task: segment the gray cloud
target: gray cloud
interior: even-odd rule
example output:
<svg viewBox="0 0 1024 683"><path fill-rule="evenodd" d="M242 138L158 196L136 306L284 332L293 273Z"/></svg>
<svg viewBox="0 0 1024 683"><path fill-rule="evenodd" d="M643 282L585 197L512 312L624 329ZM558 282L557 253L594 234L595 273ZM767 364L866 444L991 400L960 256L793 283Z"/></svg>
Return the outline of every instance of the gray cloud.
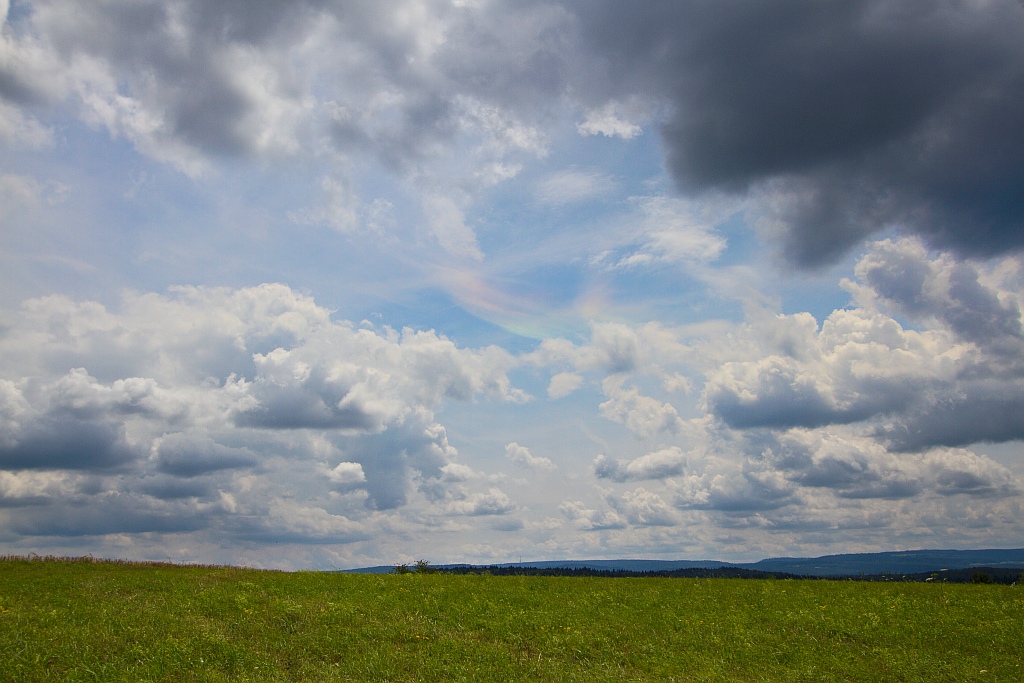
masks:
<svg viewBox="0 0 1024 683"><path fill-rule="evenodd" d="M49 505L22 508L11 515L8 528L16 533L28 536L94 536L119 533L176 533L196 531L207 527L209 520L188 505L176 503L166 503L134 494L121 494L112 492L102 496L84 498L68 502L56 502Z"/></svg>
<svg viewBox="0 0 1024 683"><path fill-rule="evenodd" d="M146 153L197 173L207 156L292 154L320 147L325 135L345 154L368 154L390 168L422 176L421 161L441 157L467 135L477 140L481 162L492 163L515 153L538 154L544 145L520 133L553 117L553 102L609 113L616 102L661 115L661 131L669 166L684 194L749 193L769 221L780 226L788 254L804 266L833 260L866 235L897 226L961 253L986 256L1023 247L1024 146L1018 124L1024 113L1024 8L1015 0L965 3L954 0L863 0L841 3L794 0L648 2L639 7L613 2L500 2L456 6L439 2L266 2L258 10L237 1L96 5L48 0L15 22L20 38L3 44L13 56L0 69L0 93L11 102L79 100L83 117L129 139Z"/></svg>
<svg viewBox="0 0 1024 683"><path fill-rule="evenodd" d="M1024 439L1024 381L1004 384L997 382L966 382L957 389L923 400L893 422L879 426L875 433L895 451L918 451L935 446L961 446L984 442L999 443Z"/></svg>
<svg viewBox="0 0 1024 683"><path fill-rule="evenodd" d="M520 147L517 141L503 138L518 111L535 119L538 108L563 93L567 70L563 33L567 12L547 5L497 3L481 8L434 1L394 0L383 2L312 0L263 2L258 8L234 0L188 1L172 5L153 1L116 5L83 5L65 0L39 0L13 24L22 39L0 43L0 97L22 104L69 101L79 105L79 115L134 143L141 151L195 174L208 159L220 156L283 155L318 149L329 139L344 154L367 154L391 169L415 173L417 163L444 153L462 132L483 137L497 158Z"/></svg>
<svg viewBox="0 0 1024 683"><path fill-rule="evenodd" d="M626 519L613 510L600 511L588 508L582 501L564 501L559 507L559 511L571 522L581 530L590 531L601 531L623 529L628 526Z"/></svg>
<svg viewBox="0 0 1024 683"><path fill-rule="evenodd" d="M229 532L241 539L267 544L271 543L316 544L336 544L351 543L368 539L370 535L361 525L343 516L331 514L322 509L294 507L287 512L293 512L292 516L280 515L238 515L229 520L226 526Z"/></svg>
<svg viewBox="0 0 1024 683"><path fill-rule="evenodd" d="M627 491L620 498L610 495L606 495L606 500L615 510L626 518L631 525L639 527L668 527L675 526L681 522L679 513L668 504L659 496L643 488L638 488L633 491Z"/></svg>
<svg viewBox="0 0 1024 683"><path fill-rule="evenodd" d="M631 461L625 461L610 458L604 455L598 455L593 464L595 475L599 478L608 479L619 482L659 479L682 474L687 466L687 460L685 455L677 446L652 452Z"/></svg>
<svg viewBox="0 0 1024 683"><path fill-rule="evenodd" d="M904 407L927 382L909 372L900 375L865 378L849 377L847 364L860 361L859 355L869 355L873 348L862 349L842 349L848 353L838 354L820 363L803 361L773 355L757 361L723 364L712 376L706 386L705 397L710 410L732 427L739 429L759 428L818 427L830 424L847 424L857 422Z"/></svg>
<svg viewBox="0 0 1024 683"><path fill-rule="evenodd" d="M527 447L519 445L516 441L506 444L505 450L506 456L520 467L529 469L549 471L557 469L557 466L548 458L540 456L534 456Z"/></svg>
<svg viewBox="0 0 1024 683"><path fill-rule="evenodd" d="M144 136L152 134L162 145L174 140L207 154L230 155L253 153L259 148L260 108L267 103L263 95L276 96L283 101L302 97L300 78L282 69L275 69L276 84L262 93L247 87L245 76L232 63L232 52L246 51L273 59L273 52L293 46L303 36L300 30L316 17L314 3L263 2L258 9L234 1L188 2L172 7L164 3L148 2L120 5L83 5L56 0L33 5L30 25L44 46L53 50L65 64L73 65L84 57L93 60L92 69L104 69L122 83L120 95L133 99L138 109L116 113L117 118L103 121L114 132L122 132L145 146ZM72 78L79 76L78 91L87 110L105 99L111 101L111 114L118 109L98 70L83 75L72 70ZM130 116L141 114L150 121L137 128Z"/></svg>
<svg viewBox="0 0 1024 683"><path fill-rule="evenodd" d="M466 499L452 502L448 506L448 511L455 514L471 516L508 515L520 508L502 491L497 488L491 488L487 493L482 492L469 495Z"/></svg>
<svg viewBox="0 0 1024 683"><path fill-rule="evenodd" d="M359 485L369 493L367 505L376 510L394 509L406 504L410 491L417 487L433 501L446 500L454 482L444 474L443 467L454 460L456 452L448 443L444 428L439 425L411 424L405 427L391 429L379 435L367 435L339 441L347 461L358 463L364 472L365 482Z"/></svg>
<svg viewBox="0 0 1024 683"><path fill-rule="evenodd" d="M161 439L157 451L157 469L161 472L180 477L190 478L223 470L249 468L254 467L258 462L256 456L247 448L231 448L218 444L208 437L178 433L165 436Z"/></svg>
<svg viewBox="0 0 1024 683"><path fill-rule="evenodd" d="M943 258L932 260L919 243L909 240L894 241L886 240L874 245L856 266L856 275L873 293L873 297L898 312L918 320L935 320L944 325L962 339L975 343L989 351L1001 350L1019 353L1024 347L1020 308L1017 297L982 283L980 270L973 263Z"/></svg>
<svg viewBox="0 0 1024 683"><path fill-rule="evenodd" d="M726 474L707 474L701 477L687 477L677 489L674 504L681 509L709 510L743 516L752 513L778 509L799 502L795 489L789 482L769 471L749 468Z"/></svg>
<svg viewBox="0 0 1024 683"><path fill-rule="evenodd" d="M194 478L184 479L172 474L141 477L136 484L136 488L139 492L151 497L163 500L174 500L192 498L207 500L214 498L217 493L214 482L207 478Z"/></svg>
<svg viewBox="0 0 1024 683"><path fill-rule="evenodd" d="M180 288L166 295L127 295L116 309L54 297L34 301L7 317L0 341L0 503L9 535L64 537L207 531L210 538L232 538L259 543L344 544L368 538L364 520L385 517L400 519L406 506L430 518L508 515L520 508L501 491L475 492L461 485L459 474L473 471L454 464L457 454L433 414L446 400L467 401L483 396L520 402L525 396L513 387L506 373L517 361L500 348L466 349L433 332L397 331L332 321L330 312L279 284L239 290ZM124 376L147 367L149 377ZM90 373L93 366L102 368L102 381Z"/></svg>
<svg viewBox="0 0 1024 683"><path fill-rule="evenodd" d="M812 265L833 259L868 234L894 224L927 237L932 243L965 253L988 255L1023 246L1024 145L1018 124L1024 110L1024 8L1014 0L967 4L950 0L862 0L840 3L787 0L780 2L649 2L640 7L609 2L582 4L576 13L581 37L602 68L609 97L632 92L666 101L673 108L662 129L670 167L684 193L759 191L790 198L778 217L784 228L788 253L800 264Z"/></svg>
<svg viewBox="0 0 1024 683"><path fill-rule="evenodd" d="M12 437L8 436L8 445L0 445L0 468L15 469L115 470L124 468L140 457L139 451L126 441L124 425L94 420L83 420L68 416L49 416L36 420Z"/></svg>
<svg viewBox="0 0 1024 683"><path fill-rule="evenodd" d="M825 432L794 430L780 437L777 442L763 453L762 465L781 473L788 481L806 487L831 490L841 498L864 499L905 499L929 493L983 497L1015 495L1020 492L1019 484L1008 470L990 459L963 449L939 448L916 454L894 454L868 436L842 436Z"/></svg>
<svg viewBox="0 0 1024 683"><path fill-rule="evenodd" d="M236 413L234 420L240 426L274 429L343 429L363 431L379 431L382 427L380 420L369 414L360 405L345 402L352 389L343 382L327 382L319 371L301 382L291 385L275 385L261 379L256 382L253 393L258 403L254 405L247 405Z"/></svg>
<svg viewBox="0 0 1024 683"><path fill-rule="evenodd" d="M134 418L153 418L166 420L169 425L178 422L183 412L181 405L151 379L131 378L103 385L81 368L77 368L48 382L37 377L27 378L18 385L11 382L0 382L0 469L50 469L107 471L127 468L141 457L145 445L128 440L126 423Z"/></svg>
<svg viewBox="0 0 1024 683"><path fill-rule="evenodd" d="M845 282L859 307L834 311L818 328L792 324L787 349L775 348L773 327L782 326L782 317L754 328L764 351L758 358L723 363L709 372L703 395L708 409L732 428L785 430L795 427L811 428L860 423L895 452L919 452L938 446L963 446L983 442L1005 442L1024 438L1024 339L1020 309L1019 262L1012 257L985 267L947 254L929 255L918 240L876 242L856 266L859 282ZM891 315L905 316L924 329L904 329Z"/></svg>

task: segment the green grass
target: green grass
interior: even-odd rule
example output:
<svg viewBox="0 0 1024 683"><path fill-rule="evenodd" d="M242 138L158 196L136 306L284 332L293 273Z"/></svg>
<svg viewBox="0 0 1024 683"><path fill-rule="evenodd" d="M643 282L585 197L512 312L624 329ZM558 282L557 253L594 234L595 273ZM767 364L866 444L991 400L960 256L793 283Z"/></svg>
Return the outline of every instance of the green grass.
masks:
<svg viewBox="0 0 1024 683"><path fill-rule="evenodd" d="M635 579L285 573L237 569L9 559L0 561L0 681L12 681L608 681L1023 681L1024 675L1024 588L1015 586L706 579Z"/></svg>

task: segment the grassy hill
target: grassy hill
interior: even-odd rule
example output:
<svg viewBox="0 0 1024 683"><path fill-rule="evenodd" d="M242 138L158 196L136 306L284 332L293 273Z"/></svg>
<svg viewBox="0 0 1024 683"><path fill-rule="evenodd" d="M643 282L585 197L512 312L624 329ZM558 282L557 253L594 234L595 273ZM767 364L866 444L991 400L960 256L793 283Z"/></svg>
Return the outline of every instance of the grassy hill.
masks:
<svg viewBox="0 0 1024 683"><path fill-rule="evenodd" d="M444 574L364 575L78 561L0 560L0 681L488 681L1024 681L1024 589L1018 586L761 580L456 576Z"/></svg>

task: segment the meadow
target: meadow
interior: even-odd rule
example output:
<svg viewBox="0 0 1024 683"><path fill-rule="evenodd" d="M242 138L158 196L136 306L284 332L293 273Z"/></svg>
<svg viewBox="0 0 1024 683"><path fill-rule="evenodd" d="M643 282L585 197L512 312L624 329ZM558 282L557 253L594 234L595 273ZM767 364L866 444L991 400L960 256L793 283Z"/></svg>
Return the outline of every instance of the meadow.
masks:
<svg viewBox="0 0 1024 683"><path fill-rule="evenodd" d="M288 573L235 568L7 558L0 560L0 680L10 681L678 681L1024 681L1024 586L776 580L461 576L441 574L364 575L316 572Z"/></svg>

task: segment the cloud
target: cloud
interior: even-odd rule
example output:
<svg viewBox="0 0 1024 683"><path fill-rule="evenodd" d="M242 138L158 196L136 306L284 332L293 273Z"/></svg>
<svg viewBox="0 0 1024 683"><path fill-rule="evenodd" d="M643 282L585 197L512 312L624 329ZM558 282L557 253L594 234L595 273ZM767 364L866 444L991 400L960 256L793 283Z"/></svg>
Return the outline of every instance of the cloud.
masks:
<svg viewBox="0 0 1024 683"><path fill-rule="evenodd" d="M590 322L590 340L579 344L563 338L544 338L537 349L524 357L524 361L541 366L561 367L567 366L579 373L597 372L607 375L626 375L639 372L662 376L662 367L683 362L694 352L680 337L678 331L666 327L657 322L635 325L613 322Z"/></svg>
<svg viewBox="0 0 1024 683"><path fill-rule="evenodd" d="M727 464L720 461L709 461L707 471L701 475L689 475L672 484L675 490L674 505L683 510L710 510L743 517L751 514L775 510L798 503L796 487L786 480L780 473L748 464L739 466Z"/></svg>
<svg viewBox="0 0 1024 683"><path fill-rule="evenodd" d="M57 472L23 471L16 472L0 471L0 508L15 507L20 507L28 505L44 505L50 502L53 498L68 495L74 488L72 481L75 477L65 473Z"/></svg>
<svg viewBox="0 0 1024 683"><path fill-rule="evenodd" d="M601 82L594 87L620 99L626 92L665 102L671 111L661 128L671 170L683 192L727 191L762 196L784 235L787 252L798 264L811 265L833 260L868 234L896 225L926 237L931 243L967 254L990 255L1022 247L1022 209L1017 199L1024 176L1024 157L1015 123L1021 118L1024 68L1024 8L1013 0L976 3L871 1L851 4L824 4L810 0L784 2L656 3L639 9L608 2L573 5L584 51L594 59Z"/></svg>
<svg viewBox="0 0 1024 683"><path fill-rule="evenodd" d="M616 137L629 140L640 135L643 131L641 126L629 120L629 115L623 110L627 108L615 101L610 101L602 106L588 112L585 120L576 127L580 134L585 136L602 135L608 137Z"/></svg>
<svg viewBox="0 0 1024 683"><path fill-rule="evenodd" d="M22 148L35 150L53 146L53 131L11 105L0 100L0 145L12 148Z"/></svg>
<svg viewBox="0 0 1024 683"><path fill-rule="evenodd" d="M233 516L230 521L230 531L239 538L264 543L331 544L356 542L370 538L368 525L350 519L343 515L332 514L324 509L294 501L276 498L266 503L261 509Z"/></svg>
<svg viewBox="0 0 1024 683"><path fill-rule="evenodd" d="M865 286L847 285L863 304L890 308L896 312L927 323L943 325L960 338L988 349L1001 348L1014 352L1020 352L1024 339L1019 302L1014 292L1001 292L982 281L983 276L976 265L944 255L932 260L922 245L913 239L877 241L857 264L855 273Z"/></svg>
<svg viewBox="0 0 1024 683"><path fill-rule="evenodd" d="M402 406L381 402L372 408L360 400L359 378L347 376L343 369L331 370L306 364L289 351L279 348L265 355L258 354L253 357L258 376L253 383L240 384L239 388L247 397L235 414L235 422L241 426L259 427L274 429L342 429L352 431L381 431L393 411L400 410Z"/></svg>
<svg viewBox="0 0 1024 683"><path fill-rule="evenodd" d="M310 3L298 3L285 11L282 3L270 3L258 13L239 12L227 3L186 3L172 7L148 2L122 7L83 6L56 0L37 4L20 26L36 38L30 45L64 68L61 91L53 94L66 97L73 95L80 102L82 117L132 141L142 151L193 174L203 169L205 154L233 155L286 153L294 149L299 128L310 104L304 81L294 67L309 58L303 52L300 28L309 28L320 15ZM29 51L28 44L20 46L19 55ZM110 35L122 36L115 42L103 38Z"/></svg>
<svg viewBox="0 0 1024 683"><path fill-rule="evenodd" d="M724 221L731 207L726 205L718 206L714 201L705 205L676 198L661 196L643 196L631 198L639 211L638 224L634 230L641 235L642 244L630 253L622 257L614 264L614 268L629 268L662 264L679 264L690 265L714 262L726 248L726 240L714 232L715 225Z"/></svg>
<svg viewBox="0 0 1024 683"><path fill-rule="evenodd" d="M156 446L158 471L175 476L190 478L224 470L253 468L259 461L253 452L245 448L232 448L218 444L208 437L203 435L176 433L161 437Z"/></svg>
<svg viewBox="0 0 1024 683"><path fill-rule="evenodd" d="M584 382L584 378L577 374L573 373L557 373L551 377L547 391L548 395L551 399L558 399L570 395L582 386Z"/></svg>
<svg viewBox="0 0 1024 683"><path fill-rule="evenodd" d="M588 508L582 501L564 501L559 507L560 512L579 529L589 531L597 531L622 529L627 527L627 521L619 514L613 510L599 511Z"/></svg>
<svg viewBox="0 0 1024 683"><path fill-rule="evenodd" d="M28 506L9 512L7 528L17 534L27 536L62 536L66 537L99 536L114 534L169 533L197 532L208 526L208 520L183 501L162 501L132 493L109 492L101 496L75 496L70 500L58 500L46 505Z"/></svg>
<svg viewBox="0 0 1024 683"><path fill-rule="evenodd" d="M135 3L128 7L44 0L9 22L0 63L1 130L21 130L32 144L45 144L50 136L23 109L33 102L53 103L191 175L202 174L217 157L277 158L322 150L325 141L344 159L370 158L408 178L430 198L438 188L482 187L517 175L523 158L543 157L550 146L542 127L559 103L583 118L578 133L633 139L649 121L658 127L677 186L688 196L737 195L751 199L753 212L781 234L790 257L802 265L826 263L878 230L899 227L961 254L990 255L1021 248L1020 188L1024 164L1016 123L1024 106L1024 9L1013 0L972 3L917 1L911 10L896 0L871 0L853 5L824 5L813 0L733 3L655 3L635 11L612 2L428 3L411 0L380 2L268 2L257 12L227 2ZM449 254L479 258L460 203L427 211L431 227ZM663 233L634 256L641 261L715 252L713 240L680 242ZM451 150L463 150L470 167L459 169ZM352 218L344 211L337 224L349 227Z"/></svg>
<svg viewBox="0 0 1024 683"><path fill-rule="evenodd" d="M662 479L683 474L687 465L687 459L682 450L677 447L670 447L649 453L631 461L614 460L604 455L598 455L593 464L595 475L599 478L603 478L618 482L634 481L654 479Z"/></svg>
<svg viewBox="0 0 1024 683"><path fill-rule="evenodd" d="M497 488L491 488L487 493L476 493L463 500L453 502L448 505L447 509L449 513L453 514L473 516L496 515L508 515L520 509L504 492Z"/></svg>
<svg viewBox="0 0 1024 683"><path fill-rule="evenodd" d="M666 402L660 402L650 397L641 395L637 389L627 389L623 387L622 377L607 377L602 384L605 395L610 398L599 406L601 415L610 420L624 424L635 434L643 438L650 438L662 433L677 433L683 424L674 406Z"/></svg>
<svg viewBox="0 0 1024 683"><path fill-rule="evenodd" d="M419 420L411 420L408 424L398 425L380 434L366 434L353 438L338 436L333 439L348 461L359 464L367 483L359 486L369 494L366 503L370 508L378 510L394 510L409 504L410 493L416 489L432 501L446 500L458 489L457 484L473 474L472 469L454 462L458 452L449 444L445 428L437 423L424 425Z"/></svg>
<svg viewBox="0 0 1024 683"><path fill-rule="evenodd" d="M449 463L440 468L442 474L441 478L445 481L454 482L465 482L476 478L478 475L472 468L466 465L458 463Z"/></svg>
<svg viewBox="0 0 1024 683"><path fill-rule="evenodd" d="M478 261L482 259L483 255L479 248L474 230L466 225L463 211L451 198L440 196L426 196L423 203L424 212L432 235L448 254L455 257Z"/></svg>
<svg viewBox="0 0 1024 683"><path fill-rule="evenodd" d="M0 146L11 153L0 181L0 222L15 227L4 258L18 284L0 315L0 526L11 553L45 546L69 553L82 535L96 554L195 557L308 566L375 564L449 537L448 553L509 553L485 541L496 530L519 530L544 553L796 552L837 544L1009 543L1022 489L1012 443L1024 439L1024 270L1013 252L1021 247L1022 7L1011 0L824 3L807 0L652 3L398 0L205 1L106 3L0 1ZM836 296L819 278L771 281L756 247L776 245L805 267L827 263L879 231L895 238L867 245L845 287L850 305L817 318L794 307L813 285L816 311ZM206 233L206 266L164 248L175 228ZM165 282L258 283L268 271L319 292L315 298L285 285L162 288ZM552 459L566 475L537 486L498 473L511 466L553 471ZM592 318L583 335L533 342L512 333L575 327ZM342 320L329 306L375 321L414 317L418 330ZM546 209L523 233L529 253L501 226ZM97 261L88 251L114 233L135 236ZM422 323L431 320L462 339L500 339L505 348L458 342ZM594 454L593 475L611 490L580 498ZM551 401L529 404L518 379L546 391ZM519 300L484 281L514 283ZM324 263L310 271L299 262L313 252ZM503 333L458 307L505 325ZM545 314L544 289L561 303ZM491 275L465 278L467 262ZM636 321L674 315L676 323Z"/></svg>
<svg viewBox="0 0 1024 683"><path fill-rule="evenodd" d="M205 501L213 500L218 494L215 479L210 477L181 478L172 474L168 475L157 474L157 475L140 477L136 484L136 490L143 494L157 499L170 501L185 499L195 499Z"/></svg>
<svg viewBox="0 0 1024 683"><path fill-rule="evenodd" d="M607 175L594 171L582 171L573 169L558 172L549 176L538 183L534 192L541 203L549 205L562 205L597 199L612 192L615 188L615 182Z"/></svg>
<svg viewBox="0 0 1024 683"><path fill-rule="evenodd" d="M534 456L528 448L521 446L515 442L511 442L505 446L506 456L515 463L520 466L528 469L543 470L550 471L558 468L549 458Z"/></svg>
<svg viewBox="0 0 1024 683"><path fill-rule="evenodd" d="M179 288L165 294L126 294L114 308L56 297L26 301L20 311L6 314L0 342L0 470L6 484L0 494L15 534L67 536L189 531L260 542L347 543L367 537L363 520L408 506L454 505L457 515L508 514L520 508L498 490L472 495L459 490L457 453L433 413L445 403L487 397L518 402L523 399L506 374L517 361L499 348L465 349L432 331L378 329L332 320L330 312L281 284L247 288ZM69 500L66 489L31 476L83 477ZM94 510L74 523L62 519L72 505ZM263 519L261 515L281 513L281 519Z"/></svg>
<svg viewBox="0 0 1024 683"><path fill-rule="evenodd" d="M870 498L904 499L930 492L948 496L961 494L982 497L1005 496L1020 493L1019 484L1009 470L990 459L964 449L939 448L919 454L892 454L873 439L851 434L845 435L818 431L792 430L779 438L778 445L768 449L765 454L766 462L776 468L790 481L802 486L830 488L843 498L863 499Z"/></svg>
<svg viewBox="0 0 1024 683"><path fill-rule="evenodd" d="M2 174L0 178L0 199L3 203L0 207L0 218L6 221L17 215L31 210L39 205L42 195L42 188L33 178L14 174Z"/></svg>
<svg viewBox="0 0 1024 683"><path fill-rule="evenodd" d="M591 323L591 338L589 344L578 346L565 339L543 339L533 359L537 364L548 365L566 363L577 370L586 371L599 370L606 373L621 373L630 372L636 369L641 360L641 341L636 332L627 325L616 323Z"/></svg>
<svg viewBox="0 0 1024 683"><path fill-rule="evenodd" d="M1024 439L1024 419L1021 412L1024 407L1024 384L1018 381L988 383L966 382L960 391L927 398L911 408L900 419L879 426L875 434L897 451L917 451L940 445L961 446L982 443L1002 443Z"/></svg>
<svg viewBox="0 0 1024 683"><path fill-rule="evenodd" d="M929 257L918 242L885 240L874 245L855 267L860 281L845 283L862 307L833 311L818 329L811 317L785 316L759 324L750 330L763 337L764 355L750 360L724 362L709 372L703 395L709 411L735 429L765 428L778 429L864 423L895 451L921 451L937 446L964 446L981 442L1003 442L1024 438L1021 407L1024 403L1024 384L1021 379L1021 293L1011 277L1002 287L993 275L947 253ZM904 329L885 309L920 320L923 330ZM1019 272L1019 262L1005 258L999 267L1007 273ZM778 325L787 330L783 338L773 331Z"/></svg>
<svg viewBox="0 0 1024 683"><path fill-rule="evenodd" d="M536 104L563 90L550 67L564 52L544 35L568 21L564 10L545 6L510 7L502 3L482 6L400 0L384 2L305 0L293 3L272 0L256 11L230 2L182 2L172 6L148 0L128 6L82 6L66 0L42 0L17 18L17 30L0 42L0 97L22 105L44 101L132 143L139 151L195 177L209 172L215 160L226 158L280 159L300 154L322 154L326 148L346 159L370 159L419 183L432 175L421 166L452 159L452 149L465 149L473 161L454 185L473 179L485 185L516 175L518 156L537 157L546 153L546 136L521 116L536 118ZM31 118L17 112L0 116L0 129L32 130L39 142L43 131ZM351 216L335 207L326 217L345 231L351 228Z"/></svg>
<svg viewBox="0 0 1024 683"><path fill-rule="evenodd" d="M634 490L625 492L619 499L608 495L609 503L633 525L641 527L669 527L678 525L682 520L682 516L658 495L641 487Z"/></svg>
<svg viewBox="0 0 1024 683"><path fill-rule="evenodd" d="M145 388L135 394L130 390L134 380L123 381L113 387L100 386L80 368L75 370L51 383L22 383L25 389L10 381L0 382L0 468L11 469L119 470L127 467L142 456L140 446L128 440L123 420L118 417L151 411L155 406L147 404Z"/></svg>

